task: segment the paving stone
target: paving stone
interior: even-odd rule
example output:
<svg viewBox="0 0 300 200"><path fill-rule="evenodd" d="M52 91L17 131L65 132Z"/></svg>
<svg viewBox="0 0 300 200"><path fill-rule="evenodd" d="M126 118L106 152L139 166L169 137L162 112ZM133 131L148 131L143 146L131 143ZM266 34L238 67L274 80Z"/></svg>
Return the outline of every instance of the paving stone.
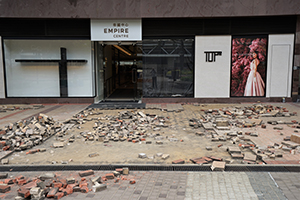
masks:
<svg viewBox="0 0 300 200"><path fill-rule="evenodd" d="M93 192L97 192L105 190L107 187L107 185L105 184L95 184L97 185L93 185L92 188Z"/></svg>
<svg viewBox="0 0 300 200"><path fill-rule="evenodd" d="M225 169L226 162L225 164L225 162L217 161L213 161L212 165L211 166L211 170L214 171L224 171Z"/></svg>

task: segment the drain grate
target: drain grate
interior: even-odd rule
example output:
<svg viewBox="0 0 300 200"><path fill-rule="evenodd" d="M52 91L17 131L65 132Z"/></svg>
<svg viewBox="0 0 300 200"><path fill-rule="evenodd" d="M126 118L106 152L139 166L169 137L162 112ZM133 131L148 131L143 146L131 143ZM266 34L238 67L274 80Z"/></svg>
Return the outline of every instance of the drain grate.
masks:
<svg viewBox="0 0 300 200"><path fill-rule="evenodd" d="M4 172L13 171L80 171L87 170L91 169L97 171L97 170L106 171L112 171L118 168L128 167L131 171L211 171L210 165L154 165L122 165L118 164L114 165L99 165L93 164L95 165L28 165L30 166L22 165L10 165L0 166L0 171ZM300 172L300 166L289 166L267 165L227 165L224 171L235 171L242 172L240 171L249 172Z"/></svg>
<svg viewBox="0 0 300 200"><path fill-rule="evenodd" d="M286 169L290 172L300 172L300 167L296 166L285 166Z"/></svg>
<svg viewBox="0 0 300 200"><path fill-rule="evenodd" d="M227 165L225 169L225 171L233 171L244 172L251 171L246 167L248 166L233 166Z"/></svg>
<svg viewBox="0 0 300 200"><path fill-rule="evenodd" d="M259 166L254 165L252 166L248 166L246 167L250 170L248 171L257 172L288 172L288 170L283 166L276 166L268 165L270 166L265 165L263 166L259 165Z"/></svg>

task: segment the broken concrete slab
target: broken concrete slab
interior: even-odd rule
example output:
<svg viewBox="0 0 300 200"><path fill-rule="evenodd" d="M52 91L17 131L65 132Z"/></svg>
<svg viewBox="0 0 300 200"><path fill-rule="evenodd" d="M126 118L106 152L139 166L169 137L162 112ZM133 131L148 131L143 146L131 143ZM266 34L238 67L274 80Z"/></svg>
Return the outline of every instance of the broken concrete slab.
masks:
<svg viewBox="0 0 300 200"><path fill-rule="evenodd" d="M224 171L225 170L226 162L220 161L213 161L212 165L211 166L211 170L214 171Z"/></svg>
<svg viewBox="0 0 300 200"><path fill-rule="evenodd" d="M244 159L243 157L244 160L253 161L255 162L257 158L258 157L250 152L245 152L244 155Z"/></svg>

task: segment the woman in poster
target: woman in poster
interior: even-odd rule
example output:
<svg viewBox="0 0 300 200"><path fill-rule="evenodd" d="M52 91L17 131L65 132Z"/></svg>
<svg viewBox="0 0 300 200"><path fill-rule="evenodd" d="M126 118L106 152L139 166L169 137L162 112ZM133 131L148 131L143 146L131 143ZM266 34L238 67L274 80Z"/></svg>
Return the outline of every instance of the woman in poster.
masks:
<svg viewBox="0 0 300 200"><path fill-rule="evenodd" d="M264 96L264 92L265 84L261 76L257 71L257 68L260 62L258 58L258 52L254 51L252 54L253 59L251 63L250 64L250 70L251 70L248 76L244 92L244 96Z"/></svg>

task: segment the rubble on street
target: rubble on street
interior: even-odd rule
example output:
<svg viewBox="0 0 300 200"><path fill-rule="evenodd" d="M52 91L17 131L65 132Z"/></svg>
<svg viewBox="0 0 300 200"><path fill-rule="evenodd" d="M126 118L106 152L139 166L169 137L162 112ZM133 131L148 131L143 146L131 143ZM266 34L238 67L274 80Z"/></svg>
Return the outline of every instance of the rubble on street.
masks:
<svg viewBox="0 0 300 200"><path fill-rule="evenodd" d="M51 117L41 113L37 116L27 120L21 120L0 128L0 142L1 152L23 152L28 156L46 153L53 155L55 151L63 151L69 148L74 144L100 144L104 147L121 146L126 143L136 145L139 150L139 145L143 145L143 150L136 152L130 159L138 158L140 162L186 164L210 164L215 161L221 161L227 164L260 164L283 158L286 154L295 155L300 154L300 137L298 131L300 127L298 121L290 118L297 116L297 112L291 112L281 106L264 105L259 103L242 106L231 106L218 109L202 109L206 106L195 105L198 113L197 117L181 119L174 119L170 116L184 116L184 106L166 106L167 110L151 110L162 107L152 105L145 109L120 110L111 114L107 111L97 108L88 108L63 121L57 122ZM182 154L175 156L176 152L168 151L168 147L173 143L175 147L182 144L187 149L191 141L199 141L199 145L192 148L201 148L202 153L197 156L196 151L192 156ZM265 146L260 145L256 142L264 136L263 130L271 129L284 139ZM87 154L85 159L101 159L103 154L95 149ZM71 156L65 159L49 161L53 164L69 164L74 161ZM10 164L10 157L1 156L1 164ZM51 143L50 148L39 146L50 138ZM284 134L286 127L293 129L295 133L288 135ZM222 156L217 155L222 151Z"/></svg>
<svg viewBox="0 0 300 200"><path fill-rule="evenodd" d="M109 187L114 183L122 183L130 185L136 183L135 176L130 175L128 168L123 168L119 169L116 169L117 173L108 173L103 176L99 176L98 171L90 170L70 173L72 174L67 177L63 174L50 172L43 173L39 176L31 177L26 177L22 175L14 176L8 176L8 173L0 173L0 193L4 193L8 194L13 188L17 188L17 196L13 199L38 199L38 200L47 198L52 199L59 199L72 194L73 193L96 193L105 190Z"/></svg>

